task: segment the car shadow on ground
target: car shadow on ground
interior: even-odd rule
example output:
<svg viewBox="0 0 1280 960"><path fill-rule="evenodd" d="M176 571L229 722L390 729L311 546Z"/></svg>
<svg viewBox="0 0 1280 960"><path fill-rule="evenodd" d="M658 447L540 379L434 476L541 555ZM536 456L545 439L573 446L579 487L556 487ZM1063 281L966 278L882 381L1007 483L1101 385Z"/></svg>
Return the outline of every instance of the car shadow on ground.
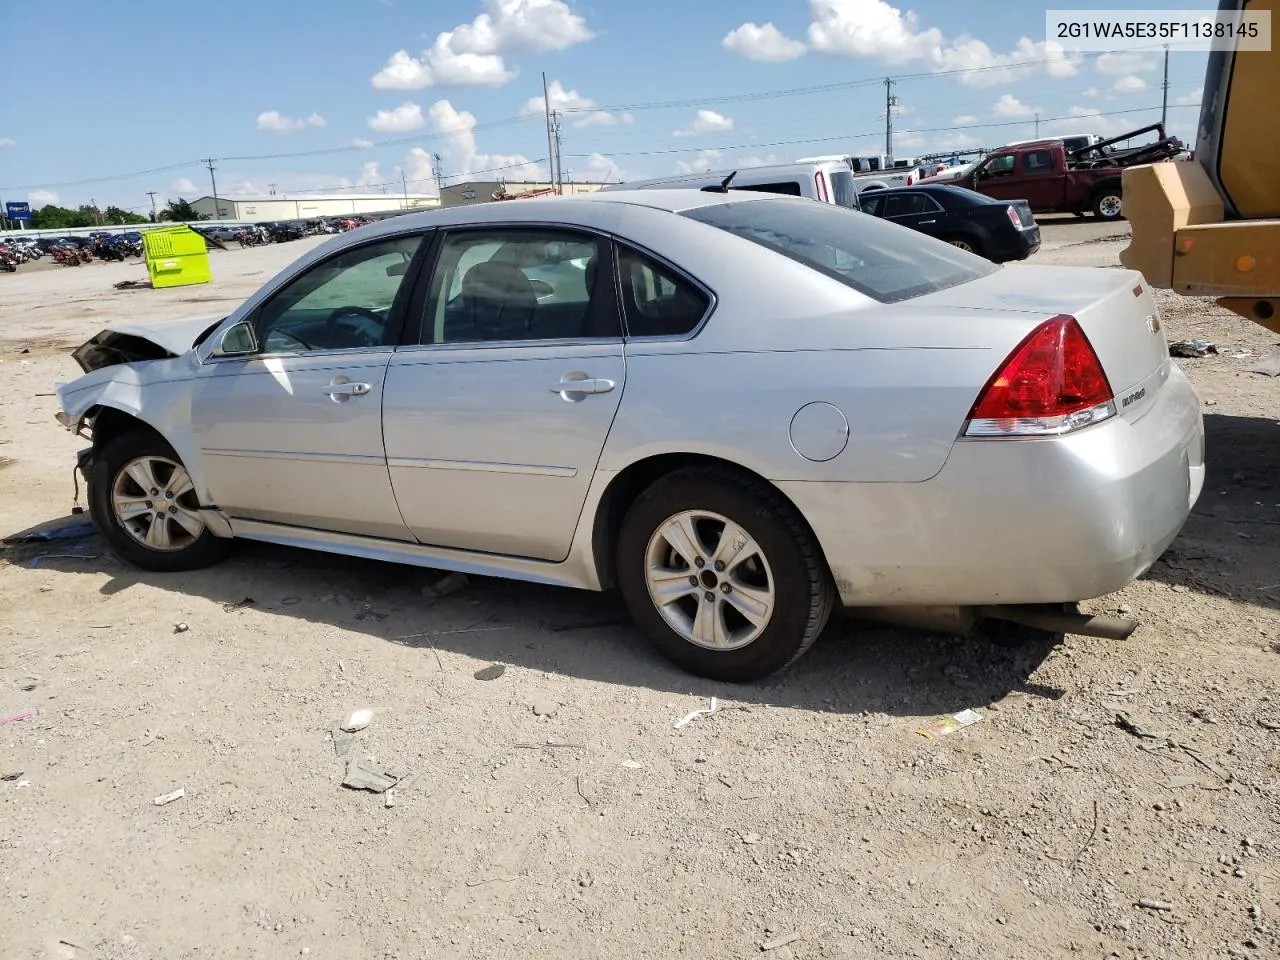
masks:
<svg viewBox="0 0 1280 960"><path fill-rule="evenodd" d="M1280 610L1280 422L1270 418L1244 417L1209 413L1205 416L1206 446L1206 476L1204 488L1180 536L1145 577L1180 588Z"/></svg>
<svg viewBox="0 0 1280 960"><path fill-rule="evenodd" d="M617 594L602 594L473 576L465 588L441 599L424 595L424 586L440 578L437 571L257 543L239 543L230 559L216 567L187 573L159 574L138 570L113 557L95 531L75 539L13 544L0 553L0 563L38 568L59 578L106 574L98 592L109 597L146 585L169 593L172 601L155 603L155 617L168 630L170 620L191 620L191 629L225 629L208 619L243 615L243 631L275 633L292 644L308 624L361 633L390 643L421 650L427 658L445 650L475 658L477 667L494 662L577 678L691 696L847 714L878 713L909 716L952 713L965 708L985 706L1016 692L1057 700L1065 691L1035 682L1032 675L1055 648L1051 640L1037 639L1012 649L996 646L979 636L966 639L882 626L837 615L811 651L789 670L751 685L716 683L688 675L655 653L631 624ZM223 610L191 605L191 596L222 604ZM83 516L69 521L84 526Z"/></svg>

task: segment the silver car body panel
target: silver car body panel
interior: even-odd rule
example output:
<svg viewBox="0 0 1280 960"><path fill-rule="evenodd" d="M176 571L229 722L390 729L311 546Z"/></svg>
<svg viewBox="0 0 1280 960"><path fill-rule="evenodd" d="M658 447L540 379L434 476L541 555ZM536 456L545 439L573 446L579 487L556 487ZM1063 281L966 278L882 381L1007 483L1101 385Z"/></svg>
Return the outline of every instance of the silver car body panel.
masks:
<svg viewBox="0 0 1280 960"><path fill-rule="evenodd" d="M887 306L789 258L671 212L745 198L685 190L648 190L458 208L401 217L336 236L281 272L235 310L199 347L176 358L105 367L59 389L64 421L74 428L99 405L119 408L158 429L189 467L203 503L222 512L234 535L429 566L598 590L593 521L611 482L628 467L656 454L703 455L739 464L777 485L815 530L846 605L1066 602L1110 592L1145 570L1180 528L1203 481L1203 428L1194 392L1168 357L1155 306L1139 275L1130 271L1014 266L948 289ZM585 341L429 346L236 360L211 356L221 334L294 277L335 252L390 235L462 225L559 225L607 234L678 266L713 296L711 319L688 336ZM1075 316L1099 352L1121 415L1066 437L1035 440L957 440L973 401L999 364L1039 322L1061 313ZM550 390L569 374L612 380L609 392L572 398ZM336 376L370 383L369 393L338 404L320 391ZM798 421L813 403L842 414Z"/></svg>

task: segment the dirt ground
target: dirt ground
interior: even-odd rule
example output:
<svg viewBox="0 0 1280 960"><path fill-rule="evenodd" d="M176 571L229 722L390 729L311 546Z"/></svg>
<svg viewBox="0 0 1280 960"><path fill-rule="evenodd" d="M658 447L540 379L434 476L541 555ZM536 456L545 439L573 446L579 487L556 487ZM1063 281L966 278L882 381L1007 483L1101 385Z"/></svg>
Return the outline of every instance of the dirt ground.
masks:
<svg viewBox="0 0 1280 960"><path fill-rule="evenodd" d="M94 534L0 550L0 718L39 711L0 729L0 958L547 957L1160 958L1280 955L1280 382L1247 372L1280 339L1205 302L1161 296L1169 339L1200 337L1217 343L1218 355L1179 361L1201 391L1208 434L1208 484L1183 534L1145 578L1088 608L1138 617L1144 626L1126 643L1080 638L1018 651L839 620L797 668L766 683L738 688L691 679L649 652L609 597L481 579L441 600L423 594L424 571L246 543L227 564L198 573L156 576L121 565ZM214 284L169 291L113 292L112 282L145 275L138 263L31 270L0 278L0 535L68 516L76 440L53 423L52 382L78 374L67 352L110 320L222 313L315 241L214 254ZM1115 266L1125 228L1069 219L1046 223L1038 262ZM331 729L350 709L375 711L350 753L411 775L391 796L346 789ZM923 721L971 707L982 721L930 742L915 732ZM677 729L674 722L714 697L719 708ZM494 662L506 672L491 681L473 675ZM181 787L186 795L163 806L153 800Z"/></svg>

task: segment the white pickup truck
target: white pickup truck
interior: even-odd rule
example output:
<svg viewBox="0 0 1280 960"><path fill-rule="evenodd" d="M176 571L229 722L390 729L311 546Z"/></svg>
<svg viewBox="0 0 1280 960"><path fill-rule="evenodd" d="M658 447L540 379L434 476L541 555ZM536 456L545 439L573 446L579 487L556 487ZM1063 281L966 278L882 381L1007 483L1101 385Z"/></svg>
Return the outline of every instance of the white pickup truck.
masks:
<svg viewBox="0 0 1280 960"><path fill-rule="evenodd" d="M915 158L901 158L891 159L883 155L852 156L848 155L831 155L805 158L796 162L817 162L838 161L846 163L853 173L855 190L859 193L867 191L914 185L937 170L937 164L923 164Z"/></svg>

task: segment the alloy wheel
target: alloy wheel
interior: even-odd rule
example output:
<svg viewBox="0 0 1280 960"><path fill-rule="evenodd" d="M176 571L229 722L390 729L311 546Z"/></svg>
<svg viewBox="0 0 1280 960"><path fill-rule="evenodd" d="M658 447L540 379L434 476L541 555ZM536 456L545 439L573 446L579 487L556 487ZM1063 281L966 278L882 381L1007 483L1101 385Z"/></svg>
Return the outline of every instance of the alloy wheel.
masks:
<svg viewBox="0 0 1280 960"><path fill-rule="evenodd" d="M646 551L645 577L650 597L665 622L686 641L701 647L722 651L741 649L756 640L769 624L776 605L776 585L763 549L745 528L726 517L709 511L687 510L667 518L650 537Z"/></svg>
<svg viewBox="0 0 1280 960"><path fill-rule="evenodd" d="M118 473L112 486L111 505L117 524L139 543L150 549L165 552L179 551L188 547L204 533L206 525L200 516L194 485L187 471L181 464L162 456L143 456L129 462Z"/></svg>

